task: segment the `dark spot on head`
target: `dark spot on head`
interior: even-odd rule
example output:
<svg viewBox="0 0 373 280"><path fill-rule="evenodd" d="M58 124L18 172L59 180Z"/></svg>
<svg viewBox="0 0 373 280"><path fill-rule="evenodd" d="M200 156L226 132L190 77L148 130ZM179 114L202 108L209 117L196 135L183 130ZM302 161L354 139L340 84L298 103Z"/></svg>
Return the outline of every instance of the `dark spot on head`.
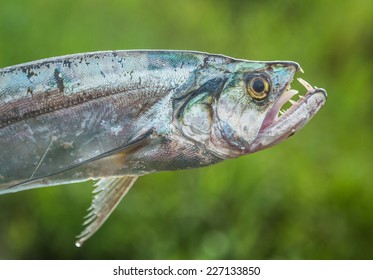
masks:
<svg viewBox="0 0 373 280"><path fill-rule="evenodd" d="M27 74L28 79L29 79L33 76L36 75L34 72L29 70Z"/></svg>
<svg viewBox="0 0 373 280"><path fill-rule="evenodd" d="M64 61L63 59L63 66L70 68L72 63L69 59L65 59Z"/></svg>
<svg viewBox="0 0 373 280"><path fill-rule="evenodd" d="M182 102L180 107L177 110L176 118L180 118L189 102L197 96L201 94L207 94L215 99L219 96L227 80L226 78L215 78L208 81L201 86L199 88L180 97L175 98L174 101L173 107L175 108L176 107L176 103L181 102Z"/></svg>
<svg viewBox="0 0 373 280"><path fill-rule="evenodd" d="M26 74L27 78L29 79L34 76L36 76L38 75L34 72L28 67L23 67L22 70L23 73Z"/></svg>
<svg viewBox="0 0 373 280"><path fill-rule="evenodd" d="M54 71L54 78L56 81L57 86L60 93L63 93L64 89L64 85L62 75L60 71L56 68Z"/></svg>
<svg viewBox="0 0 373 280"><path fill-rule="evenodd" d="M27 89L27 93L31 95L32 98L33 96L33 92L32 88L28 87Z"/></svg>
<svg viewBox="0 0 373 280"><path fill-rule="evenodd" d="M209 58L210 57L205 57L203 60L203 66L201 67L207 67L208 66Z"/></svg>

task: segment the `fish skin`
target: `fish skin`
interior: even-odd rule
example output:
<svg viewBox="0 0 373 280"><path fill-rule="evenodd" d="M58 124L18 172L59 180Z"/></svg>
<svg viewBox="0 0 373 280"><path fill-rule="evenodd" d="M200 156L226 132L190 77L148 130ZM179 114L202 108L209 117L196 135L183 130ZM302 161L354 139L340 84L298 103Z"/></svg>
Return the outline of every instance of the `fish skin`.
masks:
<svg viewBox="0 0 373 280"><path fill-rule="evenodd" d="M185 97L192 92L199 94L215 90L216 81L220 80L221 85L239 72L265 68L274 63L238 61L228 57L195 52L149 51L119 51L82 54L42 60L6 68L0 70L0 149L7 152L0 155L1 176L0 189L5 187L11 191L10 186L47 177L88 161L100 154L126 144L142 133L154 128L157 134L163 137L163 144L145 151L128 159L120 174L103 174L103 176L114 175L141 175L155 171L193 168L216 163L227 157L231 157L229 153L223 155L219 150L212 153L196 146L194 142L207 141L189 131L190 126L182 126L185 135L180 134L174 121L173 111L178 105L180 110L187 114L183 107ZM98 172L91 172L88 177L75 179L70 178L71 182L102 177ZM284 62L292 67L288 74L292 76L297 65L290 62ZM228 145L217 139L224 146Z"/></svg>
<svg viewBox="0 0 373 280"><path fill-rule="evenodd" d="M267 148L287 138L306 124L326 102L326 92L322 89L308 89L307 102L303 103L280 119L273 118L275 105L287 89L295 74L300 68L297 63L289 61L275 61L269 62L240 60L225 56L191 51L110 51L71 55L41 60L0 69L0 152L0 194L40 187L85 181L91 179L115 178L125 176L139 176L153 172L195 168L209 165ZM249 96L247 88L250 80L257 76L265 77L269 81L270 91L265 100L256 100Z"/></svg>
<svg viewBox="0 0 373 280"><path fill-rule="evenodd" d="M38 178L42 178L63 170L127 143L134 137L152 126L164 127L164 123L169 123L171 116L170 111L159 114L158 108L169 99L168 95L179 88L187 87L194 82L193 71L204 63L205 56L179 52L173 55L168 52L137 52L110 52L76 55L5 68L0 71L0 110L1 114L0 149L12 152L0 155L1 174L4 177L0 183ZM35 173L35 168L50 145L52 145ZM139 118L145 119L157 115L153 120L139 123ZM55 74L57 69L61 78L57 79ZM20 178L19 169L23 171L24 176ZM168 133L169 127L165 127L163 133ZM151 108L146 117L142 115ZM128 169L131 174L137 170ZM69 147L66 143L72 143Z"/></svg>

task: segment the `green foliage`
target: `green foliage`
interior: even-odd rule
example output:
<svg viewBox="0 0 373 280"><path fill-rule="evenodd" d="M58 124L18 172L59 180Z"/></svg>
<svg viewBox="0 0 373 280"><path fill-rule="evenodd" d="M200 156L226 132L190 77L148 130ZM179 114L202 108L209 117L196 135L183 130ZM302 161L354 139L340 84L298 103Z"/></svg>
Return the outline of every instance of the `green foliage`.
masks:
<svg viewBox="0 0 373 280"><path fill-rule="evenodd" d="M299 259L373 259L373 214L372 153L373 135L372 131L373 99L371 88L373 77L373 2L367 0L345 1L297 1L293 0L241 1L170 1L122 1L76 0L54 1L0 0L0 67L58 55L99 50L122 49L191 49L255 60L294 60L301 64L306 73L301 76L311 83L327 89L329 96L327 104L303 130L283 144L262 152L203 169L155 174L140 178L135 186L99 232L81 248L74 247L75 236L81 229L82 218L90 202L91 183L34 190L0 196L0 259Z"/></svg>

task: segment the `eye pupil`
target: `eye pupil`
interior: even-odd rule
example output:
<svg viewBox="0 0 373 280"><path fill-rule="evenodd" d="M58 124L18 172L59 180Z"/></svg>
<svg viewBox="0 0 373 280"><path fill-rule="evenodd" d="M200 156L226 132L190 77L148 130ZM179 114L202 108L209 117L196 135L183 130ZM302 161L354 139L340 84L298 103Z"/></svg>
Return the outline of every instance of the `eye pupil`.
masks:
<svg viewBox="0 0 373 280"><path fill-rule="evenodd" d="M261 79L254 79L256 80L252 83L252 87L255 92L260 93L264 91L265 89L265 85L263 80Z"/></svg>

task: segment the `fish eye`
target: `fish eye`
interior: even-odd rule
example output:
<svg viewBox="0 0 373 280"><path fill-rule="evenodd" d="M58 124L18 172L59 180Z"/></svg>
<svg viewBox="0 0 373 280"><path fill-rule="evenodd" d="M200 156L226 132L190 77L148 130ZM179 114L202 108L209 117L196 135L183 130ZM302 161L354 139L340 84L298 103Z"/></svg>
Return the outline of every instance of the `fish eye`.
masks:
<svg viewBox="0 0 373 280"><path fill-rule="evenodd" d="M247 86L247 90L249 94L253 99L258 100L262 100L266 98L269 94L270 89L270 85L266 77L258 76L254 76L250 81L249 79Z"/></svg>

